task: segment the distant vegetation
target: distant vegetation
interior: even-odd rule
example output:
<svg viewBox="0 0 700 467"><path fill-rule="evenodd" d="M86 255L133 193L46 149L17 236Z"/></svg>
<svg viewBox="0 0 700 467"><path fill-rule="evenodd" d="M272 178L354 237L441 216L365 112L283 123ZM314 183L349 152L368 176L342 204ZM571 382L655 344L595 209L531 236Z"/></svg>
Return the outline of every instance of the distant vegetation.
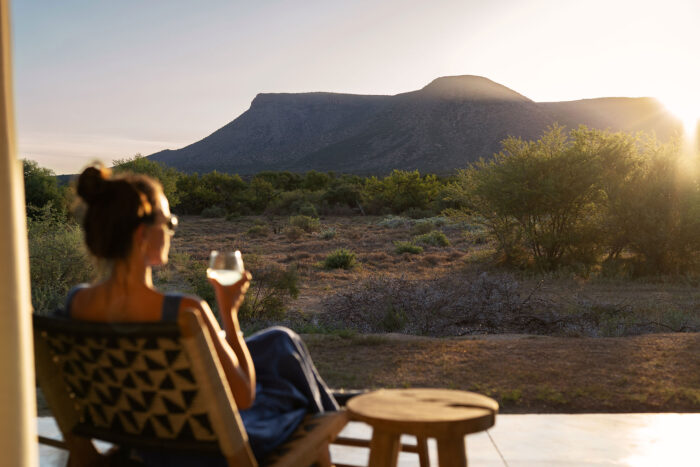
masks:
<svg viewBox="0 0 700 467"><path fill-rule="evenodd" d="M604 271L615 275L680 274L697 271L700 248L700 187L694 165L683 160L679 145L672 143L661 144L652 137L598 131L582 127L566 134L561 127L552 127L538 141L525 141L511 137L503 142L503 150L488 161L482 160L459 173L455 183L450 184L452 201L461 207L450 211L484 226L495 240L504 263L550 271L566 265L584 269L601 264Z"/></svg>
<svg viewBox="0 0 700 467"><path fill-rule="evenodd" d="M653 137L580 128L567 132L555 125L534 142L511 137L502 142L502 152L471 165L449 178L398 169L383 178L310 171L304 174L288 172L263 172L247 179L228 173L185 174L140 156L115 161L114 172L130 171L144 173L160 180L175 213L236 220L239 216L258 215L285 217L288 223L258 223L246 232L251 238L283 233L290 242L309 234L331 241L337 233L318 222L321 216L382 215L385 227L410 226L413 240L395 243L395 253L421 254L422 246L448 247L447 237L435 227L445 223L445 215L460 223L474 243L492 243L498 262L513 268L552 271L564 268L582 276L596 273L617 277L697 273L700 259L700 185L694 171L685 168L679 144L658 142ZM32 298L36 309L49 310L61 301L70 286L93 276L93 269L83 249L77 224L69 209L75 196L72 188L59 185L53 172L32 161L24 161L24 168L32 275ZM260 293L245 308L248 317L260 316L264 307L273 308L278 316L282 301L273 289L284 282L284 297L297 295L293 270L266 269L270 293ZM322 263L325 268L350 268L357 262L353 251L338 250Z"/></svg>

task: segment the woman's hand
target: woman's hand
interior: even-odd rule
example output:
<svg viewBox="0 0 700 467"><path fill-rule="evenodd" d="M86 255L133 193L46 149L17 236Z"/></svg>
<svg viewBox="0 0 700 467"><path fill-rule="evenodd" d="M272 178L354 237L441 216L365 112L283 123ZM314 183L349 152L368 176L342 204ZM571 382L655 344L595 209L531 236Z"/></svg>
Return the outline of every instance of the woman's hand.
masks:
<svg viewBox="0 0 700 467"><path fill-rule="evenodd" d="M209 278L207 279L214 288L219 308L223 312L229 309L231 313L237 314L238 310L244 299L245 294L249 287L252 276L248 271L244 271L243 276L240 280L233 284L228 286L221 285L217 280Z"/></svg>

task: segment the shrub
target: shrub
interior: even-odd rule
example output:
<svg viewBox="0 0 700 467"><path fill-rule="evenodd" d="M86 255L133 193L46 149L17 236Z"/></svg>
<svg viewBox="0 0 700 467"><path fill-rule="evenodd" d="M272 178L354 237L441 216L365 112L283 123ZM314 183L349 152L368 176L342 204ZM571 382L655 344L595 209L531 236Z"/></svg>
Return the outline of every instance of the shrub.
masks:
<svg viewBox="0 0 700 467"><path fill-rule="evenodd" d="M330 184L323 194L321 199L329 206L344 206L353 209L358 209L361 195L363 181L359 176L343 175L342 177L332 180Z"/></svg>
<svg viewBox="0 0 700 467"><path fill-rule="evenodd" d="M427 245L439 247L445 247L451 245L445 234L439 231L432 231L432 232L414 237L414 242L421 243Z"/></svg>
<svg viewBox="0 0 700 467"><path fill-rule="evenodd" d="M265 224L261 225L260 224L250 227L247 231L247 235L254 237L264 237L269 235L270 231L269 226Z"/></svg>
<svg viewBox="0 0 700 467"><path fill-rule="evenodd" d="M423 252L423 248L417 245L416 246L413 242L401 241L394 242L395 248L395 252L398 254L408 253L413 254L419 254Z"/></svg>
<svg viewBox="0 0 700 467"><path fill-rule="evenodd" d="M391 228L397 228L405 226L410 222L407 218L399 216L390 215L378 222L379 226Z"/></svg>
<svg viewBox="0 0 700 467"><path fill-rule="evenodd" d="M406 210L402 212L402 216L404 216L413 219L419 219L428 218L436 214L432 210L413 207Z"/></svg>
<svg viewBox="0 0 700 467"><path fill-rule="evenodd" d="M681 160L683 156L679 148L671 144L662 144L650 139L644 147L643 163L638 166L623 183L608 193L608 213L604 229L608 235L609 259L619 258L626 248L636 254L637 263L633 274L682 274L696 269L700 263L700 186L696 177L683 172Z"/></svg>
<svg viewBox="0 0 700 467"><path fill-rule="evenodd" d="M637 156L637 141L629 135L608 133L581 127L566 134L560 126L550 127L538 141L527 141L511 137L502 142L503 150L488 161L482 160L458 174L451 198L463 200L463 213L476 214L495 239L505 260L511 264L530 260L522 254L528 250L534 264L545 270L553 270L564 264L580 261L595 261L602 249L606 206L613 205L621 186L640 162Z"/></svg>
<svg viewBox="0 0 700 467"><path fill-rule="evenodd" d="M277 193L274 199L271 200L265 209L265 213L277 215L293 215L297 214L306 215L312 217L318 217L318 208L322 203L322 192L311 192L298 190Z"/></svg>
<svg viewBox="0 0 700 467"><path fill-rule="evenodd" d="M441 216L435 216L437 217L432 217L424 219L425 221L430 222L433 226L437 227L441 227L447 225L448 221L449 220L445 217Z"/></svg>
<svg viewBox="0 0 700 467"><path fill-rule="evenodd" d="M217 318L220 320L218 305L215 299L215 295L214 290L207 280L206 270L208 265L206 260L194 260L188 253L178 253L176 254L171 254L170 262L183 277L189 286L190 290L185 290L203 299L208 302Z"/></svg>
<svg viewBox="0 0 700 467"><path fill-rule="evenodd" d="M313 204L309 202L306 202L300 206L298 210L299 214L305 216L309 217L316 218L318 217L318 213L316 208Z"/></svg>
<svg viewBox="0 0 700 467"><path fill-rule="evenodd" d="M25 189L25 201L28 217L42 216L40 208L49 205L54 211L65 214L67 202L65 188L59 186L55 175L53 171L49 169L39 167L38 162L27 160L23 160L24 185Z"/></svg>
<svg viewBox="0 0 700 467"><path fill-rule="evenodd" d="M320 223L319 219L308 216L302 215L298 215L290 217L289 224L292 226L300 228L308 233L314 232L320 230Z"/></svg>
<svg viewBox="0 0 700 467"><path fill-rule="evenodd" d="M413 225L410 232L414 235L419 235L428 233L434 230L435 228L434 224L428 220L420 220Z"/></svg>
<svg viewBox="0 0 700 467"><path fill-rule="evenodd" d="M476 245L486 244L488 241L488 232L484 230L477 230L475 231L466 231L464 236L466 241Z"/></svg>
<svg viewBox="0 0 700 467"><path fill-rule="evenodd" d="M186 175L182 174L176 181L176 191L180 198L176 211L182 214L201 214L204 209L217 205L223 207L228 213L247 214L251 209L251 203L248 186L238 175L230 175L213 171L201 176L197 174Z"/></svg>
<svg viewBox="0 0 700 467"><path fill-rule="evenodd" d="M570 295L555 297L539 284L526 287L512 274L479 272L474 270L463 270L432 278L409 279L374 276L346 286L323 298L323 312L318 315L318 325L332 329L350 329L361 333L394 332L440 336L492 333L519 333L570 336L625 336L661 332L698 332L700 320L690 312L663 308L660 314L649 314L649 309L643 305L635 310L628 304L601 302L585 297L573 300Z"/></svg>
<svg viewBox="0 0 700 467"><path fill-rule="evenodd" d="M312 170L304 174L304 179L302 183L302 188L306 190L312 191L316 191L323 190L327 189L331 181L331 177L328 173L323 173Z"/></svg>
<svg viewBox="0 0 700 467"><path fill-rule="evenodd" d="M285 228L284 233L286 238L290 241L295 241L302 237L304 233L304 232L301 228L294 226L289 226Z"/></svg>
<svg viewBox="0 0 700 467"><path fill-rule="evenodd" d="M52 210L49 202L34 218L28 219L29 254L32 304L36 312L41 314L50 312L64 303L67 291L74 285L91 280L94 276L94 269L84 245L81 229L76 223L65 221L61 215Z"/></svg>
<svg viewBox="0 0 700 467"><path fill-rule="evenodd" d="M182 174L175 169L142 156L141 154L136 154L135 157L113 160L113 170L115 174L126 172L144 174L157 180L161 183L164 193L168 200L171 207L176 207L180 202L180 191L177 186L177 182Z"/></svg>
<svg viewBox="0 0 700 467"><path fill-rule="evenodd" d="M379 323L381 332L388 332L390 333L402 331L406 326L408 318L405 312L399 308L395 307L392 303L389 302Z"/></svg>
<svg viewBox="0 0 700 467"><path fill-rule="evenodd" d="M320 238L326 240L333 239L336 235L336 229L332 227L325 229L320 232L319 235Z"/></svg>
<svg viewBox="0 0 700 467"><path fill-rule="evenodd" d="M216 205L205 208L201 212L201 216L207 218L222 218L226 216L226 211L223 207Z"/></svg>
<svg viewBox="0 0 700 467"><path fill-rule="evenodd" d="M328 255L325 259L323 263L323 267L327 269L350 269L355 266L356 262L356 257L355 253L343 248L336 250Z"/></svg>
<svg viewBox="0 0 700 467"><path fill-rule="evenodd" d="M440 187L440 183L435 175L429 175L421 176L418 171L408 171L394 170L392 173L380 180L376 177L371 177L365 180L363 194L367 212L372 213L379 213L386 211L393 213L408 212L422 217L432 214L425 210L436 197Z"/></svg>
<svg viewBox="0 0 700 467"><path fill-rule="evenodd" d="M265 264L252 255L246 259L248 269L253 276L250 289L239 311L240 319L247 321L263 321L278 320L284 317L288 300L297 298L299 293L298 283L299 279L296 265L290 265L284 268L276 264Z"/></svg>

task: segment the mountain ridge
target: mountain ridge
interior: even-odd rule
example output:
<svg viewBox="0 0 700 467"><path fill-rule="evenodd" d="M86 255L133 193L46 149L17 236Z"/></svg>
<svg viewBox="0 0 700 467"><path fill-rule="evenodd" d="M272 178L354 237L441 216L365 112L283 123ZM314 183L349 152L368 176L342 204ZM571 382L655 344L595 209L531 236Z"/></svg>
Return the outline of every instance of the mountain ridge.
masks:
<svg viewBox="0 0 700 467"><path fill-rule="evenodd" d="M297 172L316 170L379 175L397 169L446 174L500 150L500 141L509 136L536 139L550 125L558 123L571 128L583 124L594 128L629 131L652 131L664 139L680 129L680 123L669 114L658 101L651 98L600 98L571 101L538 103L507 87L480 76L463 75L437 78L419 90L393 95L367 95L321 92L293 93L260 93L252 100L250 108L238 117L201 140L177 150L165 150L147 157L186 172L206 172L214 170L245 175L267 170L287 170Z"/></svg>

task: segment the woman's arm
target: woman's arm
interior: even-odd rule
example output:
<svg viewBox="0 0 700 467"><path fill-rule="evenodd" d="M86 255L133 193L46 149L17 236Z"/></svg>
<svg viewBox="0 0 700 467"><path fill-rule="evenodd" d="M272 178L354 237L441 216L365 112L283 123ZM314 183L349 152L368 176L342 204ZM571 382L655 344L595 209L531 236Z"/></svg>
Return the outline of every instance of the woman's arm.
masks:
<svg viewBox="0 0 700 467"><path fill-rule="evenodd" d="M239 363L240 368L249 383L248 394L249 403L241 409L249 408L255 398L256 377L254 365L248 348L243 337L238 318L238 310L244 299L245 292L248 290L252 276L246 270L241 280L230 286L223 286L218 282L214 280L209 280L215 290L216 296L226 335L226 340L235 354Z"/></svg>
<svg viewBox="0 0 700 467"><path fill-rule="evenodd" d="M237 315L238 309L248 288L250 280L250 274L246 273L244 278L231 286L222 286L211 281L215 289L226 333L225 340L220 333L221 329L208 304L204 300L197 301L186 298L181 306L197 308L202 314L235 401L240 409L250 408L254 400L256 382L254 365L246 344L241 333Z"/></svg>

